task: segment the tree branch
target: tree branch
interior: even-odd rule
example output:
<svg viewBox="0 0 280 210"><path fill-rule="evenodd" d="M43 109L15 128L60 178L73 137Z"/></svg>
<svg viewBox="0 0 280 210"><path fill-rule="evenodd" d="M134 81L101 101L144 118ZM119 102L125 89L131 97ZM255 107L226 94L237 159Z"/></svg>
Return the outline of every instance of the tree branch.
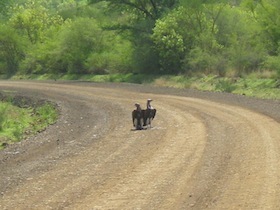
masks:
<svg viewBox="0 0 280 210"><path fill-rule="evenodd" d="M123 4L129 6L138 10L144 13L146 16L152 18L150 19L155 19L153 15L154 14L152 14L147 10L148 9L144 7L146 6L142 4L142 7L138 5L135 3L133 3L129 1L119 1L119 4Z"/></svg>

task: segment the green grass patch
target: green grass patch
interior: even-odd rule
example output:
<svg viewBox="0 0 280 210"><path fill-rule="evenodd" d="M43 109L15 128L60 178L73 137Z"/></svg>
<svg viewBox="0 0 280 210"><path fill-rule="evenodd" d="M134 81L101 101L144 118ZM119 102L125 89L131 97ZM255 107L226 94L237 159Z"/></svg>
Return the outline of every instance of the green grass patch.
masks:
<svg viewBox="0 0 280 210"><path fill-rule="evenodd" d="M46 103L45 104L34 109L33 112L32 120L33 126L33 131L37 132L38 131L45 129L48 125L53 124L55 123L58 117L58 114L56 109L53 104Z"/></svg>
<svg viewBox="0 0 280 210"><path fill-rule="evenodd" d="M245 95L247 96L260 98L271 99L280 99L280 80L272 78L238 78L218 77L214 75L210 75L206 76L198 77L174 76L163 76L159 77L153 81L153 84L157 86L161 86L179 88L188 88L200 90L204 91L223 92Z"/></svg>
<svg viewBox="0 0 280 210"><path fill-rule="evenodd" d="M58 115L57 111L54 105L49 103L45 103L37 107L21 108L12 104L12 102L0 102L0 149L4 148L7 144L11 144L19 141L28 135L32 135L45 129L47 126L56 122Z"/></svg>

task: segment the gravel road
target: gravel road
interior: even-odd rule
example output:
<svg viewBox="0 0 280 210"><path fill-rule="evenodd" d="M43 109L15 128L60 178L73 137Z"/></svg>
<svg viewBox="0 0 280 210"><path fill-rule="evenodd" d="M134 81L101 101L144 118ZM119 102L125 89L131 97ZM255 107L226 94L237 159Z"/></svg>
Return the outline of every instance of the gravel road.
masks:
<svg viewBox="0 0 280 210"><path fill-rule="evenodd" d="M8 146L5 150L0 151L0 209L6 210L71 209L99 210L120 209L142 209L146 210L171 209L216 209L280 209L280 102L276 100L263 100L222 93L216 93L128 84L98 84L82 82L43 82L21 81L0 81L0 89L6 91L15 91L19 94L57 102L61 114L57 123L48 127L45 131L16 144ZM132 128L131 112L134 108L134 103L138 102L144 106L147 98L153 98L152 104L158 111L151 129L136 131Z"/></svg>

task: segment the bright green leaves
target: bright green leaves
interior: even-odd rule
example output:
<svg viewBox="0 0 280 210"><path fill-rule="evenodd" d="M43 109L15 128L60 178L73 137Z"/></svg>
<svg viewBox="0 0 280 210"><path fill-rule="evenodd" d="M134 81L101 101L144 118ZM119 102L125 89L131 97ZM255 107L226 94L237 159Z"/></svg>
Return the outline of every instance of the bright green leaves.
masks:
<svg viewBox="0 0 280 210"><path fill-rule="evenodd" d="M160 56L160 63L165 72L172 73L176 73L200 71L216 73L222 75L229 69L234 69L238 74L242 72L246 73L259 68L263 62L266 51L262 39L259 26L249 11L244 10L240 7L235 7L228 4L219 4L215 3L211 4L208 2L204 4L193 5L189 7L181 7L171 12L165 17L157 21L152 37Z"/></svg>
<svg viewBox="0 0 280 210"><path fill-rule="evenodd" d="M25 74L34 73L38 74L51 73L65 74L69 73L82 74L97 74L114 72L165 73L179 73L203 71L220 74L232 69L239 74L257 70L261 68L275 68L279 56L280 42L280 1L272 0L143 0L38 0L27 0L9 1L5 0L0 2L0 74L7 74L11 75L17 72Z"/></svg>
<svg viewBox="0 0 280 210"><path fill-rule="evenodd" d="M12 8L12 15L8 23L14 28L27 37L29 41L33 44L43 41L45 37L47 30L51 27L62 24L62 19L57 15L53 15L49 14L47 9L41 5L40 1L36 1L29 0L26 4L22 5L17 5Z"/></svg>
<svg viewBox="0 0 280 210"><path fill-rule="evenodd" d="M186 37L187 36L191 37L193 35L185 33L185 27L181 26L185 25L183 17L184 9L180 8L161 20L158 20L154 29L154 34L153 32L152 38L155 44L156 49L160 56L160 63L162 67L163 67L165 71L169 71L175 73L179 70L181 61L183 57L184 53L186 49L186 42L191 41L194 37L187 40Z"/></svg>
<svg viewBox="0 0 280 210"><path fill-rule="evenodd" d="M160 55L160 61L162 68L171 73L177 73L182 71L183 65L187 67L186 63L190 54L192 50L198 47L202 47L202 50L212 50L214 42L212 34L213 28L211 21L207 19L206 14L201 10L196 10L189 8L181 7L168 14L169 15L162 19L157 21L156 26L154 29L154 33L152 37L156 45L156 49L157 49Z"/></svg>

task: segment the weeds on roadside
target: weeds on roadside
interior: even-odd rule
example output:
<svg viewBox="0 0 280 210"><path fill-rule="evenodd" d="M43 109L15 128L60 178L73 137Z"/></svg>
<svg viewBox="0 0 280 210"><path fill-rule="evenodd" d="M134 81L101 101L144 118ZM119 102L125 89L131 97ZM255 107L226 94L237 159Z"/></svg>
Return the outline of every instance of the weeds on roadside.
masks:
<svg viewBox="0 0 280 210"><path fill-rule="evenodd" d="M233 81L222 79L217 81L219 82L216 84L216 88L215 89L222 92L232 93L236 88L236 86Z"/></svg>
<svg viewBox="0 0 280 210"><path fill-rule="evenodd" d="M11 103L7 102L3 102L1 103L0 104L0 137L7 139L9 139L9 141L15 142L20 140L21 135L28 126L31 121L30 114L30 110L26 109L22 109L18 107L12 105Z"/></svg>
<svg viewBox="0 0 280 210"><path fill-rule="evenodd" d="M69 80L73 79L76 80L96 82L100 83L105 82L112 82L116 83L123 82L143 84L150 84L163 87L186 88L196 89L204 91L225 92L261 98L280 99L280 81L279 76L270 71L255 72L248 75L237 75L234 71L226 77L222 77L214 74L196 74L188 76L189 75L157 75L135 74L130 73L128 74L118 74L96 75L44 75L40 77L35 77L32 79L49 79L54 77L60 80Z"/></svg>
<svg viewBox="0 0 280 210"><path fill-rule="evenodd" d="M3 127L5 120L6 116L6 112L7 108L6 104L2 104L4 103L0 104L0 133L3 129Z"/></svg>
<svg viewBox="0 0 280 210"><path fill-rule="evenodd" d="M12 105L12 102L0 102L0 149L5 147L5 145L20 141L24 136L29 135L35 134L37 132L44 130L47 126L56 122L58 115L56 108L52 104L48 103L44 103L44 104L37 107L20 108L16 106Z"/></svg>

